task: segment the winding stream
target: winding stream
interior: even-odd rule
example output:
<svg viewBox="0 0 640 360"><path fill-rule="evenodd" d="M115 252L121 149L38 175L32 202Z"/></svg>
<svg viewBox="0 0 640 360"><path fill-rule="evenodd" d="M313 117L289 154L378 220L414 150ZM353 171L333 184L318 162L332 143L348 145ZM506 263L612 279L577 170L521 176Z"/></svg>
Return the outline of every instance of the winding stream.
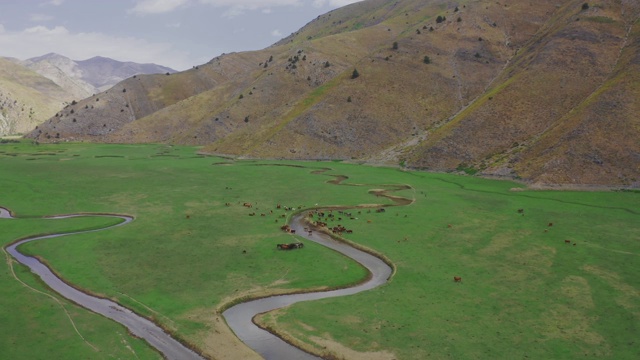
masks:
<svg viewBox="0 0 640 360"><path fill-rule="evenodd" d="M274 296L250 301L238 304L224 311L223 315L229 326L242 341L267 360L292 359L309 360L321 358L311 354L291 345L275 335L257 326L252 320L256 315L290 305L298 302L350 295L375 288L387 282L393 273L393 269L380 258L336 240L326 233L315 231L310 235L305 230L304 214L308 211L304 211L293 216L289 225L300 236L308 240L313 241L341 253L359 263L368 269L370 277L358 285L342 289L296 294ZM388 195L386 190L371 190L372 195L385 197L393 200L396 206L408 205L414 201L409 199ZM348 177L337 175L328 175L335 177L329 182L339 186ZM400 186L392 186L392 190L408 189L411 187L399 185ZM361 208L361 206L353 206L349 207L340 207L340 209L352 209ZM319 208L320 211L335 210L339 208ZM319 174L330 169L323 169L312 173ZM358 186L353 183L348 186Z"/></svg>
<svg viewBox="0 0 640 360"><path fill-rule="evenodd" d="M372 289L386 283L393 273L392 268L378 257L335 240L329 235L316 230L310 235L303 229L308 225L303 221L306 211L292 217L290 227L303 237L332 249L341 253L366 267L370 273L370 277L355 286L342 289L267 297L238 304L224 311L223 315L228 325L243 342L267 360L297 359L308 360L320 358L291 345L275 335L253 324L253 318L258 314L300 302L349 295ZM116 321L126 326L133 335L144 339L152 346L161 352L165 358L178 360L187 359L203 359L200 355L178 342L154 323L134 313L128 309L110 300L94 297L72 287L53 274L51 270L37 259L22 254L16 248L22 244L33 241L54 238L68 235L95 232L122 226L133 221L132 217L122 215L88 214L76 214L53 217L49 219L55 219L85 216L97 216L123 219L121 223L99 229L32 237L21 240L6 247L7 252L19 262L27 266L51 288L62 296L83 307ZM386 191L376 191L372 194L386 197L395 201L396 205L409 204L410 200L386 195ZM10 211L0 206L0 218L12 219ZM332 183L338 184L346 178L337 177Z"/></svg>
<svg viewBox="0 0 640 360"><path fill-rule="evenodd" d="M258 314L293 304L298 302L350 295L371 289L386 283L393 271L385 262L375 256L332 239L329 235L317 231L309 236L304 230L305 226L302 213L292 219L290 226L305 238L323 245L339 252L351 258L365 266L371 272L371 277L365 282L349 288L328 291L276 296L241 303L226 310L223 314L229 326L241 340L267 360L287 359L320 359L293 346L267 331L260 328L252 322L252 318Z"/></svg>
<svg viewBox="0 0 640 360"><path fill-rule="evenodd" d="M18 246L28 242L59 237L67 235L95 232L109 229L127 224L133 221L132 217L120 215L104 215L70 215L51 217L49 219L55 219L85 216L94 216L120 218L123 222L100 229L32 237L21 240L6 247L6 251L19 262L29 267L32 272L37 275L52 289L64 297L77 304L94 312L102 315L126 326L133 335L144 339L152 346L162 353L165 358L173 360L192 359L203 359L203 358L177 341L155 324L147 319L112 301L92 296L78 290L69 285L53 274L51 270L36 258L24 255L17 250ZM0 207L0 218L12 219L11 213L6 209Z"/></svg>

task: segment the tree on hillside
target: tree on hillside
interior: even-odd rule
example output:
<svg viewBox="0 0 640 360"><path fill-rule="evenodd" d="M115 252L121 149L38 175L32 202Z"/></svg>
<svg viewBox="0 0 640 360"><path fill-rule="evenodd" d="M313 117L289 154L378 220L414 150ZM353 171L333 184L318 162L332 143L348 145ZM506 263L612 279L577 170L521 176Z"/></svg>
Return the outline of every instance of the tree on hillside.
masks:
<svg viewBox="0 0 640 360"><path fill-rule="evenodd" d="M436 19L436 23L441 23L446 20L446 17L441 16L439 15Z"/></svg>
<svg viewBox="0 0 640 360"><path fill-rule="evenodd" d="M430 58L428 57L430 56L424 56L423 62L426 64L430 64L431 62Z"/></svg>
<svg viewBox="0 0 640 360"><path fill-rule="evenodd" d="M398 48L398 42L396 41L397 42L393 42L392 48L393 50L397 50Z"/></svg>
<svg viewBox="0 0 640 360"><path fill-rule="evenodd" d="M583 3L582 8L582 10L588 10L589 8L589 7L588 3Z"/></svg>
<svg viewBox="0 0 640 360"><path fill-rule="evenodd" d="M358 77L359 77L359 73L356 68L355 70L354 68L351 78L354 79Z"/></svg>

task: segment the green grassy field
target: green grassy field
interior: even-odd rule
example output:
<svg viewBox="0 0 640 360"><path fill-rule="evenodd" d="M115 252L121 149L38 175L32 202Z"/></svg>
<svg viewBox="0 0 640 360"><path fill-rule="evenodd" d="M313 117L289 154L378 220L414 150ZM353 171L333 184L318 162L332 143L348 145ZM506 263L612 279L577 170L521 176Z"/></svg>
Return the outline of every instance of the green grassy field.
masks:
<svg viewBox="0 0 640 360"><path fill-rule="evenodd" d="M347 358L370 357L409 359L440 358L574 358L579 357L638 358L640 328L640 194L628 192L586 192L512 191L519 184L468 177L368 167L334 162L239 161L196 155L196 149L163 145L17 144L0 144L0 205L12 209L20 220L0 220L3 244L28 235L100 226L109 220L94 218L43 221L39 216L80 212L113 212L136 216L134 223L107 231L60 238L24 245L22 251L42 256L64 278L88 291L112 298L143 315L148 316L209 355L218 356L211 334L221 332L221 325L211 314L222 304L243 296L352 284L366 276L362 268L334 252L309 242L302 251L277 252L275 244L294 240L278 229L287 214L275 204L297 207L386 203L391 201L367 193L384 184L408 184L413 188L395 193L416 200L411 206L389 207L385 213L354 211L355 220L343 220L353 232L348 238L386 255L398 269L390 283L375 290L348 297L298 304L263 320L316 348L325 347L344 356L336 342L354 350ZM54 353L71 358L153 358L158 356L141 342L126 336L125 328L63 302L81 334L100 351L96 351L77 335L63 309L56 302L17 283L7 265L0 276L0 318L6 326L0 332L0 358L29 359ZM20 266L14 266L19 278L39 290L45 288ZM326 183L330 174L348 176L345 186ZM322 174L311 174L320 168L332 169ZM462 276L463 283L453 283L453 276ZM241 206L245 201L254 204L251 209Z"/></svg>

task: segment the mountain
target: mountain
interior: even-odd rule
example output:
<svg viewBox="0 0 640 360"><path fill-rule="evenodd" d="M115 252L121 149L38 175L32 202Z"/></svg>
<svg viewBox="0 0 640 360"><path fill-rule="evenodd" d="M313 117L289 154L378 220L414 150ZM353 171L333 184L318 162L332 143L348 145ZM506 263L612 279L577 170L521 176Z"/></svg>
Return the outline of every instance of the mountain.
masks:
<svg viewBox="0 0 640 360"><path fill-rule="evenodd" d="M66 109L28 136L45 141L55 141L54 133L62 139L110 142L162 142L203 146L202 152L248 157L307 159L346 159L361 162L400 165L410 168L473 173L513 178L541 184L640 186L640 3L633 1L601 0L591 3L574 0L541 0L533 2L422 0L389 1L367 0L322 15L288 37L263 50L221 55L202 65L177 74L132 77L103 92Z"/></svg>
<svg viewBox="0 0 640 360"><path fill-rule="evenodd" d="M107 89L126 78L137 74L176 73L173 69L153 64L139 64L131 62L122 62L102 57L96 57L82 61L75 61L58 54L52 53L22 61L14 58L0 58L0 135L23 133L31 130L56 114L60 109L76 100L82 99Z"/></svg>
<svg viewBox="0 0 640 360"><path fill-rule="evenodd" d="M119 82L134 75L144 74L169 73L177 72L170 68L154 64L142 64L131 62L123 62L108 58L98 56L85 60L72 60L59 54L51 53L46 55L25 60L22 64L33 70L54 81L74 94L78 93L77 98L84 98L108 89Z"/></svg>
<svg viewBox="0 0 640 360"><path fill-rule="evenodd" d="M52 116L62 107L65 102L71 100L69 94L63 89L52 81L21 65L13 59L0 58L0 135L24 133L30 131L36 126Z"/></svg>
<svg viewBox="0 0 640 360"><path fill-rule="evenodd" d="M154 64L142 64L131 62L123 62L104 57L97 56L89 59L76 62L84 74L82 79L102 91L106 90L121 81L134 75L143 74L159 74L174 73L177 71L170 68Z"/></svg>
<svg viewBox="0 0 640 360"><path fill-rule="evenodd" d="M31 58L21 62L21 64L34 71L48 78L66 90L73 99L81 99L100 92L97 87L84 80L84 71L76 62L59 54L51 53L43 56Z"/></svg>

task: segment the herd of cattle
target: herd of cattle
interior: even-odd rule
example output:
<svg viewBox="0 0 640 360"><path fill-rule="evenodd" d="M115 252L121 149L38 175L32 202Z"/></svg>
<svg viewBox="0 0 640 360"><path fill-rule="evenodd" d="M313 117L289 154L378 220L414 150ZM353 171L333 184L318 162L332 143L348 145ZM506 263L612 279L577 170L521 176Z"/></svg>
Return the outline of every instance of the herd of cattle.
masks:
<svg viewBox="0 0 640 360"><path fill-rule="evenodd" d="M307 213L308 222L318 229L325 229L336 235L340 236L345 233L350 235L353 231L340 224L330 226L328 222L343 222L343 219L357 220L352 213L340 210L324 210L312 210ZM278 243L275 247L279 250L285 250L302 249L305 245L300 241L293 243ZM283 231L292 234L296 234L296 230L291 228L287 223L279 227ZM281 204L277 204L275 209L279 210L292 211L297 209L295 207L282 206ZM453 280L457 283L462 283L462 277L454 275ZM253 208L253 204L245 201L242 205L247 208ZM382 206L374 210L377 213L383 213L386 211ZM312 229L306 226L303 230L312 236ZM563 243L576 245L576 243L565 239ZM524 217L524 209L518 209L517 212ZM248 216L255 216L256 212L251 212ZM286 219L286 213L279 216ZM452 228L452 224L447 224L447 228ZM267 213L261 213L260 216L267 216ZM547 226L552 227L553 223L549 222ZM298 209L302 209L303 205L299 205ZM269 214L273 214L273 210L269 210ZM226 206L232 206L227 201ZM549 232L546 228L544 232ZM274 220L277 224L278 219ZM361 214L360 210L357 214ZM368 210L369 214L372 211Z"/></svg>

